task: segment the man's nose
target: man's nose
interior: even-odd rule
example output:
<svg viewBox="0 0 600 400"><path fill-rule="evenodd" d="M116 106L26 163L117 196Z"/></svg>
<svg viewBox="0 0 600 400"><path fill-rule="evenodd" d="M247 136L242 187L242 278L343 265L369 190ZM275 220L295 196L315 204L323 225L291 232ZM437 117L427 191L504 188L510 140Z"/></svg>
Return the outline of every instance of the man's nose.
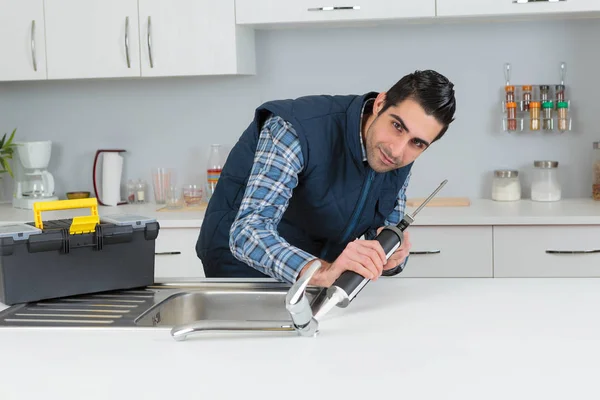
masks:
<svg viewBox="0 0 600 400"><path fill-rule="evenodd" d="M396 160L397 160L401 159L402 155L410 140L410 138L403 137L395 141L390 148L391 154L392 157Z"/></svg>

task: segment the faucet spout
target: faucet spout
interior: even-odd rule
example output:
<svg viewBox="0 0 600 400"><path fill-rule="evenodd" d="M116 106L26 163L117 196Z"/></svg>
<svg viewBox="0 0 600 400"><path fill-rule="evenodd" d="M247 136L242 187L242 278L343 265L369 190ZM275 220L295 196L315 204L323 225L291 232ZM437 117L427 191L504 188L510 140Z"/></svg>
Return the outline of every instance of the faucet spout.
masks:
<svg viewBox="0 0 600 400"><path fill-rule="evenodd" d="M305 336L315 336L318 332L318 322L314 317L311 305L306 295L306 289L311 279L317 271L321 268L322 264L317 259L311 266L294 284L287 293L286 300L286 307L292 319L294 326L300 335Z"/></svg>

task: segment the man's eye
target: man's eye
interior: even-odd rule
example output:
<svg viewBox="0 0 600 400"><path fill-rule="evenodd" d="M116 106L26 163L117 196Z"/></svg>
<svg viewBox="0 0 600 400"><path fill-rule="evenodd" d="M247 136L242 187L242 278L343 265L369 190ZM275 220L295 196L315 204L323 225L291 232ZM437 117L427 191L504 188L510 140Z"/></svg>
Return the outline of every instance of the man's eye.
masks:
<svg viewBox="0 0 600 400"><path fill-rule="evenodd" d="M422 141L417 140L413 140L413 144L419 148L423 148L425 147L424 143L420 142Z"/></svg>
<svg viewBox="0 0 600 400"><path fill-rule="evenodd" d="M393 124L393 125L398 131L402 132L402 128L400 124L399 123L394 121Z"/></svg>

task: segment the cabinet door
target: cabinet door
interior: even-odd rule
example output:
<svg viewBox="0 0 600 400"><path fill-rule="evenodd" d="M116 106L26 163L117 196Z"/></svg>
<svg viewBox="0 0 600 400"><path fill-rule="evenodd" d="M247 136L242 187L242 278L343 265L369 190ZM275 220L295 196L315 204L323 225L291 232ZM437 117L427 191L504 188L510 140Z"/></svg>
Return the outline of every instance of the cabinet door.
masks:
<svg viewBox="0 0 600 400"><path fill-rule="evenodd" d="M161 279L168 278L196 278L205 276L201 260L196 256L195 247L199 232L199 228L161 228L158 236L156 240L155 253L155 278Z"/></svg>
<svg viewBox="0 0 600 400"><path fill-rule="evenodd" d="M408 262L403 272L394 277L409 278L420 277L424 278L445 277L493 277L492 226L416 226L407 228L410 233L411 251Z"/></svg>
<svg viewBox="0 0 600 400"><path fill-rule="evenodd" d="M137 0L45 0L46 30L48 62L48 79L99 78L140 76L138 13Z"/></svg>
<svg viewBox="0 0 600 400"><path fill-rule="evenodd" d="M435 0L327 0L289 0L285 1L279 0L236 0L236 19L238 24L269 24L332 21L359 21L414 18L419 17L435 17Z"/></svg>
<svg viewBox="0 0 600 400"><path fill-rule="evenodd" d="M600 226L494 226L494 276L499 277L600 277Z"/></svg>
<svg viewBox="0 0 600 400"><path fill-rule="evenodd" d="M142 76L169 76L254 73L254 33L249 29L235 26L235 17L234 0L173 0L169 1L159 0L139 0L139 9L141 33Z"/></svg>
<svg viewBox="0 0 600 400"><path fill-rule="evenodd" d="M1 56L0 69L0 81L31 80L46 79L46 55L44 31L44 11L43 0L0 0L0 52Z"/></svg>
<svg viewBox="0 0 600 400"><path fill-rule="evenodd" d="M474 0L437 0L437 16L465 16L525 14L555 14L573 12L600 11L600 1L596 0L541 1L537 0Z"/></svg>

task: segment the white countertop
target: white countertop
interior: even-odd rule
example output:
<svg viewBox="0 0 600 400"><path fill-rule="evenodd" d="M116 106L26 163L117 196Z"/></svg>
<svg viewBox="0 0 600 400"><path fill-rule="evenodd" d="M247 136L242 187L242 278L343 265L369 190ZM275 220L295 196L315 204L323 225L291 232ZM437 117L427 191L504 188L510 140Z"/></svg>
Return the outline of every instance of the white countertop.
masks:
<svg viewBox="0 0 600 400"><path fill-rule="evenodd" d="M413 225L524 225L547 224L600 224L600 201L594 201L590 199L564 199L558 202L534 202L528 199L524 199L516 202L497 202L485 199L473 199L470 206L464 207L425 207L417 216ZM142 205L126 205L115 207L99 206L99 215L116 214L136 214L157 219L162 228L199 228L202 223L204 211L157 211L161 206L151 203ZM16 209L8 204L0 204L0 224L34 221L32 211ZM42 215L43 219L52 219L65 218L80 215L87 215L85 210L50 211ZM414 208L408 208L410 213Z"/></svg>
<svg viewBox="0 0 600 400"><path fill-rule="evenodd" d="M368 285L347 309L336 309L321 322L321 334L314 338L299 337L288 333L246 334L240 333L196 335L183 342L174 342L167 329L123 330L103 328L36 329L0 328L0 399L5 400L52 399L142 399L191 398L224 399L258 398L265 399L363 399L367 397L402 399L570 399L597 398L600 390L596 382L600 355L600 320L597 309L600 302L600 279L424 279L386 278Z"/></svg>

